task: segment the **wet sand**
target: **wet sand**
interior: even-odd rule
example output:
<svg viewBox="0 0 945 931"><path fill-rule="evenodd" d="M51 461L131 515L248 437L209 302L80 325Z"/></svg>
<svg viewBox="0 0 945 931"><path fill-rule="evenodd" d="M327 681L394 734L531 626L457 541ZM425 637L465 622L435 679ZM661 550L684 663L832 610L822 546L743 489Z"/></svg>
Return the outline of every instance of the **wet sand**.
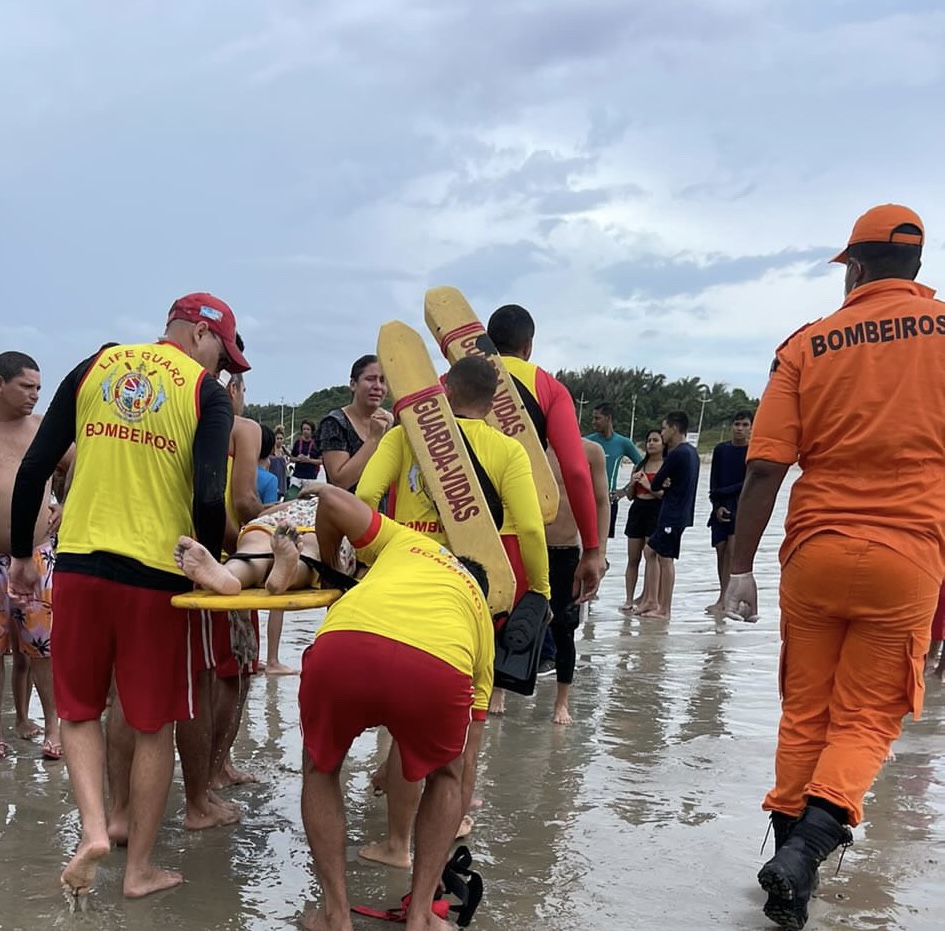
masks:
<svg viewBox="0 0 945 931"><path fill-rule="evenodd" d="M705 524L707 467L703 467L697 523L684 537L672 622L623 619L616 609L623 600L625 502L610 552L611 570L578 638L578 666L572 700L573 728L550 724L555 678L540 679L535 697L508 696L508 715L488 721L478 792L485 800L469 843L485 880L486 896L471 926L482 931L543 931L718 928L742 931L774 927L760 914L763 894L753 877L766 856L758 855L767 824L759 804L771 781L777 715L777 559L786 495L781 500L757 564L763 615L757 626L714 620L702 611L715 597L715 564ZM183 888L131 903L121 899L122 851L107 858L87 914L70 916L58 891L58 875L77 841L78 827L63 764L42 762L39 743L10 738L16 755L0 765L0 930L51 928L120 931L291 928L315 889L299 813L301 751L295 677L253 679L245 722L235 750L236 762L260 775L261 783L227 791L245 810L242 825L193 834L181 829L182 799L178 774L156 853L159 863L184 872ZM876 782L839 875L833 876L836 857L827 862L819 897L812 903L810 928L924 931L941 927L945 849L945 700L940 682L927 681L926 708L921 722L907 721L896 755ZM386 809L369 791L369 775L379 758L379 735L370 732L356 742L345 770L349 814L349 885L353 902L391 907L407 889L407 873L358 861L356 847L382 833ZM287 615L282 651L283 660L295 666L323 611ZM386 925L355 915L355 928L380 930ZM13 718L8 687L3 709Z"/></svg>

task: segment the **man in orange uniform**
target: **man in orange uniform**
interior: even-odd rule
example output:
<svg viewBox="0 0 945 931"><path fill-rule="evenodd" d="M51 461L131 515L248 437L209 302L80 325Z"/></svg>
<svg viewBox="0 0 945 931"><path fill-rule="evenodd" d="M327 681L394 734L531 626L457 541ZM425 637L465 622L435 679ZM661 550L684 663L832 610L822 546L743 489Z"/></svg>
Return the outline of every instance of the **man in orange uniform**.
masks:
<svg viewBox="0 0 945 931"><path fill-rule="evenodd" d="M803 471L792 490L781 554L782 710L776 759L776 783L763 802L775 829L776 854L759 872L759 882L769 893L764 913L783 928L803 928L819 863L836 847L850 842L849 826L861 821L863 798L881 767L908 711L919 716L923 700L923 665L940 583L945 573L945 529L938 497L945 480L945 306L917 282L924 232L920 217L905 207L883 204L857 219L847 247L833 261L846 265L846 299L838 311L798 331L779 347L752 434L725 605L729 617L757 618L757 593L752 574L753 559L787 469L797 461ZM902 432L902 412L921 409L931 421L923 431ZM892 482L888 462L897 462Z"/></svg>

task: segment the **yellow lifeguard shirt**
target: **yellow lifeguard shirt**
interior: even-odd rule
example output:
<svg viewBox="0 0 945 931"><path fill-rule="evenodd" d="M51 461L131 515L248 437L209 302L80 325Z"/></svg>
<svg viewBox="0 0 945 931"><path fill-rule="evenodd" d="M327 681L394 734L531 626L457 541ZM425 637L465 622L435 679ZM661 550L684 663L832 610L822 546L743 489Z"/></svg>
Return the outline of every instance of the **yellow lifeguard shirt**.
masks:
<svg viewBox="0 0 945 931"><path fill-rule="evenodd" d="M172 557L179 535L194 533L192 510L194 485L193 443L199 419L198 401L201 382L210 373L171 342L111 346L102 350L89 368L79 388L76 400L76 465L60 532L58 550L63 553L84 554L103 551L128 557L154 569L182 575Z"/></svg>
<svg viewBox="0 0 945 931"><path fill-rule="evenodd" d="M521 444L481 420L458 417L457 422L502 500L503 518L500 535L518 537L523 564L531 588L550 598L548 559L542 516L528 456ZM355 494L372 508L377 508L384 494L389 494L387 514L399 523L425 534L440 543L446 544L445 533L403 428L397 425L387 432L366 465Z"/></svg>

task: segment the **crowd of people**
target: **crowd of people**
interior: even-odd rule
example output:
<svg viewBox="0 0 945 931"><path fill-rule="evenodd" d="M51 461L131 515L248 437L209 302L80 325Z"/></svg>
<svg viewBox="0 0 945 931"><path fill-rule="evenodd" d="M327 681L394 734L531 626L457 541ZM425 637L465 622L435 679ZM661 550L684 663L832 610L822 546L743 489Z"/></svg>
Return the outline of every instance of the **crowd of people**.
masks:
<svg viewBox="0 0 945 931"><path fill-rule="evenodd" d="M99 862L117 845L128 848L122 891L132 899L173 887L183 878L151 860L179 752L186 800L184 827L197 831L236 823L241 811L219 791L249 778L230 759L252 672L293 673L278 657L283 613L269 611L267 660L259 662L259 619L254 611L179 611L170 599L196 586L238 599L243 589L263 587L273 595L318 586L343 589L302 658L299 697L304 749L302 815L321 892L321 907L303 916L303 927L325 931L350 930L340 768L355 737L381 723L394 737L389 758L372 780L388 799L388 836L361 848L363 858L413 869L407 931L449 927L433 900L452 845L474 827L469 816L486 713L504 714L504 693L493 686L495 651L503 623L488 610L489 575L458 543L450 549L429 488L405 433L383 406L388 390L377 355L362 355L350 369L351 402L291 436L243 417L248 361L232 309L213 295L197 292L174 301L158 342L105 346L80 362L59 385L44 417L33 414L40 392L40 364L21 351L0 352L0 655L12 652L17 737L43 737L42 753L52 761L64 756L81 821L81 841L60 880L77 899L91 891ZM925 229L911 209L886 204L861 216L837 261L846 266L846 300L838 311L790 336L778 349L760 408L734 412L730 438L711 453L709 542L716 552L719 595L705 610L719 618L758 619L752 563L786 471L798 463L781 554L782 706L774 787L763 802L774 828L776 852L759 873L767 916L784 929L803 928L819 865L861 820L863 800L908 712L921 712L924 673L942 674L941 642L945 602L945 526L934 493L945 473L945 430L897 431L903 409L938 418L945 309L916 281ZM584 438L565 386L531 361L536 325L528 310L510 303L490 315L487 332L524 397L561 492L558 514L546 527L525 449L486 422L498 381L488 357L471 355L450 366L443 386L516 579L515 602L534 594L551 606L542 659L558 683L551 721L568 726L581 605L593 599L606 569L606 541L616 536L620 501L628 498L625 616L669 621L683 531L693 526L700 466L684 410L670 411L637 443L614 430L614 405L602 400L593 410L594 432ZM44 711L41 729L28 719L29 696L34 686ZM12 747L0 721L0 760ZM624 461L632 462L629 482L618 478Z"/></svg>

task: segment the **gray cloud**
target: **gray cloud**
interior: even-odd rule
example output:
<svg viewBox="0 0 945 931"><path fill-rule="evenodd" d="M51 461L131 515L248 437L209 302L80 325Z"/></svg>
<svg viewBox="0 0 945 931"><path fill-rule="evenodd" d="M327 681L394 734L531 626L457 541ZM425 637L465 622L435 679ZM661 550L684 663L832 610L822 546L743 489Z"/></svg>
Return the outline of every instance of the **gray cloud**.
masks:
<svg viewBox="0 0 945 931"><path fill-rule="evenodd" d="M626 262L611 265L601 270L600 276L609 283L617 297L650 297L663 298L676 295L697 294L706 288L759 278L769 271L796 265L810 264L812 274L822 274L829 270L824 266L832 251L824 248L806 250L786 249L772 255L751 255L736 257L711 254L698 258L690 255L664 256L642 255Z"/></svg>

